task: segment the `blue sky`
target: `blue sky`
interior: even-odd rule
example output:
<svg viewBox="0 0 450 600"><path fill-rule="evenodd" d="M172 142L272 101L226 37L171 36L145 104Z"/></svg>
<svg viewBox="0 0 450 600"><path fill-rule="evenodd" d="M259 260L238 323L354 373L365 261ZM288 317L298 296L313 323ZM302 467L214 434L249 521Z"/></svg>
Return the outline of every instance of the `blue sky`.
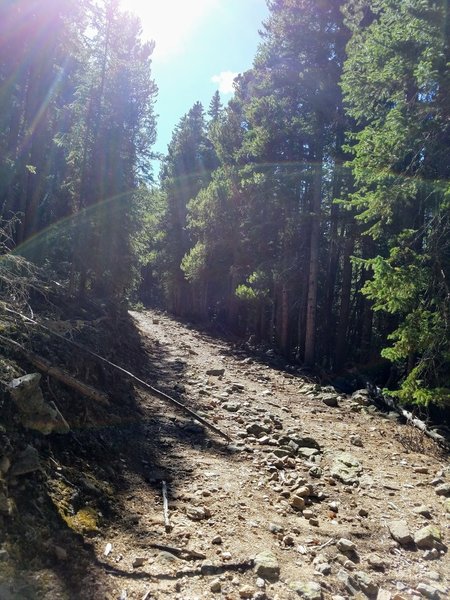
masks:
<svg viewBox="0 0 450 600"><path fill-rule="evenodd" d="M141 18L145 37L155 39L156 46L153 58L153 75L159 89L156 111L158 115L158 137L154 150L165 154L174 126L196 101L202 102L206 110L214 93L222 81L222 100L224 104L231 98L231 93L225 93L229 87L230 73L240 73L251 67L260 38L258 34L262 21L269 15L265 0L123 0L124 7L137 13Z"/></svg>

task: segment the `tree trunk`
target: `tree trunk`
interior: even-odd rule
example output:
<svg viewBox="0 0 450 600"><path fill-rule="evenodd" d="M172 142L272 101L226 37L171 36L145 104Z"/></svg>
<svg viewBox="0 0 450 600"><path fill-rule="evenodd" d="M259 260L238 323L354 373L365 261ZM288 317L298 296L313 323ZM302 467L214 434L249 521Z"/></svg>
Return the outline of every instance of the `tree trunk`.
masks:
<svg viewBox="0 0 450 600"><path fill-rule="evenodd" d="M305 365L312 366L315 361L316 335L317 296L318 282L319 256L320 222L321 200L322 168L322 148L319 144L315 156L314 177L312 205L310 251L307 305L305 339Z"/></svg>
<svg viewBox="0 0 450 600"><path fill-rule="evenodd" d="M345 362L347 354L348 330L350 311L351 285L352 283L352 268L351 257L354 246L354 236L352 232L349 232L349 236L345 241L343 257L343 265L341 291L341 298L339 315L339 319L336 336L337 335L335 354L335 370L340 370Z"/></svg>

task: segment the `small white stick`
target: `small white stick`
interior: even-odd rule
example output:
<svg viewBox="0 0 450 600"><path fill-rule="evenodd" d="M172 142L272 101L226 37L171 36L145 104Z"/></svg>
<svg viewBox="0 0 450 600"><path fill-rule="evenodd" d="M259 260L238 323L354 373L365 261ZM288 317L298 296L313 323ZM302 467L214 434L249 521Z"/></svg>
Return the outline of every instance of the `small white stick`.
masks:
<svg viewBox="0 0 450 600"><path fill-rule="evenodd" d="M172 528L170 523L169 514L168 496L167 493L167 483L163 479L162 484L163 506L164 520L166 532L171 531Z"/></svg>

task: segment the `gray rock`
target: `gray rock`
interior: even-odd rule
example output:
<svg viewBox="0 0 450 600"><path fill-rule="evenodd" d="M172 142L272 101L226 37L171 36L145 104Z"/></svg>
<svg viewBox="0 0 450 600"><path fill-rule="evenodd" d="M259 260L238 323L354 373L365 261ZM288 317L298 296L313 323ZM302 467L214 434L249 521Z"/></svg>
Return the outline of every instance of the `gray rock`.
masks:
<svg viewBox="0 0 450 600"><path fill-rule="evenodd" d="M356 571L353 577L357 587L369 598L376 598L378 593L378 587L369 575L364 572L360 571Z"/></svg>
<svg viewBox="0 0 450 600"><path fill-rule="evenodd" d="M417 587L417 591L419 591L421 595L431 600L439 600L440 597L437 589L425 583L420 583Z"/></svg>
<svg viewBox="0 0 450 600"><path fill-rule="evenodd" d="M240 403L234 402L227 402L223 404L223 408L229 412L230 412L234 413L239 411L242 405Z"/></svg>
<svg viewBox="0 0 450 600"><path fill-rule="evenodd" d="M430 519L432 515L431 514L430 510L427 506L423 505L414 508L413 511L416 514L418 514L425 517L426 518Z"/></svg>
<svg viewBox="0 0 450 600"><path fill-rule="evenodd" d="M392 596L391 592L387 590L380 588L378 591L377 597L376 600L391 600Z"/></svg>
<svg viewBox="0 0 450 600"><path fill-rule="evenodd" d="M330 575L332 570L332 568L330 564L326 562L322 562L324 563L319 563L315 568L318 572L325 576Z"/></svg>
<svg viewBox="0 0 450 600"><path fill-rule="evenodd" d="M337 547L339 551L345 554L349 554L355 552L356 552L356 546L354 542L345 538L340 538L337 543Z"/></svg>
<svg viewBox="0 0 450 600"><path fill-rule="evenodd" d="M207 508L205 507L201 507L191 506L187 508L186 513L188 517L192 520L197 521L206 519L210 517L211 515L211 511Z"/></svg>
<svg viewBox="0 0 450 600"><path fill-rule="evenodd" d="M60 433L66 433L70 431L70 427L54 404L48 404L44 399L40 386L41 375L38 373L32 373L11 381L8 386L9 391L19 411L21 424L27 429L38 431L43 434L47 435L53 432Z"/></svg>
<svg viewBox="0 0 450 600"><path fill-rule="evenodd" d="M246 430L248 434L257 437L261 436L261 435L266 433L270 433L270 428L261 425L257 423L252 423L246 427Z"/></svg>
<svg viewBox="0 0 450 600"><path fill-rule="evenodd" d="M355 446L359 447L363 447L363 443L361 438L360 436L355 434L350 436L350 443Z"/></svg>
<svg viewBox="0 0 450 600"><path fill-rule="evenodd" d="M442 539L441 530L440 532L439 528L433 525L429 525L422 528L415 533L414 537L414 541L418 548L426 550L430 550L436 546L436 542L440 543Z"/></svg>
<svg viewBox="0 0 450 600"><path fill-rule="evenodd" d="M224 375L225 371L225 369L223 368L214 368L206 371L206 375L208 376L212 376L219 377Z"/></svg>
<svg viewBox="0 0 450 600"><path fill-rule="evenodd" d="M305 507L305 500L304 498L300 496L295 495L291 497L290 504L295 510L303 510Z"/></svg>
<svg viewBox="0 0 450 600"><path fill-rule="evenodd" d="M437 548L433 548L430 550L426 550L423 555L422 558L425 560L435 560L439 558L440 558L440 554Z"/></svg>
<svg viewBox="0 0 450 600"><path fill-rule="evenodd" d="M29 444L18 456L16 460L15 460L11 469L11 475L14 476L22 475L34 472L41 469L41 465L40 464L39 455L36 449Z"/></svg>
<svg viewBox="0 0 450 600"><path fill-rule="evenodd" d="M220 579L216 579L212 581L210 585L210 591L214 593L220 593L222 588L221 587L221 583Z"/></svg>
<svg viewBox="0 0 450 600"><path fill-rule="evenodd" d="M322 593L321 586L316 582L290 582L289 587L292 591L296 592L299 596L308 600L322 600Z"/></svg>
<svg viewBox="0 0 450 600"><path fill-rule="evenodd" d="M4 475L9 471L11 464L10 458L6 456L2 456L0 460L0 474Z"/></svg>
<svg viewBox="0 0 450 600"><path fill-rule="evenodd" d="M450 483L442 483L435 488L435 491L437 495L446 497L450 497Z"/></svg>
<svg viewBox="0 0 450 600"><path fill-rule="evenodd" d="M287 434L280 437L279 443L282 445L289 444L290 440L294 443L299 447L306 448L314 448L320 451L320 446L318 442L313 438L305 436L301 436L296 434Z"/></svg>
<svg viewBox="0 0 450 600"><path fill-rule="evenodd" d="M315 478L319 478L322 476L323 472L321 468L317 466L314 466L310 468L309 471L310 476Z"/></svg>
<svg viewBox="0 0 450 600"><path fill-rule="evenodd" d="M4 485L4 489L0 489L0 514L6 516L11 516L13 511L13 504L11 500L7 497L6 488Z"/></svg>
<svg viewBox="0 0 450 600"><path fill-rule="evenodd" d="M322 401L326 406L331 407L338 407L338 397L332 394L322 395Z"/></svg>
<svg viewBox="0 0 450 600"><path fill-rule="evenodd" d="M378 592L378 587L370 577L370 576L360 570L351 575L342 568L337 575L338 580L343 584L351 596L358 596L361 592L369 598L377 598Z"/></svg>
<svg viewBox="0 0 450 600"><path fill-rule="evenodd" d="M409 545L413 543L413 538L410 533L407 522L403 520L399 520L388 523L388 527L391 537L396 541L403 546Z"/></svg>
<svg viewBox="0 0 450 600"><path fill-rule="evenodd" d="M368 556L368 563L372 569L379 571L384 571L386 567L386 562L378 555L374 553Z"/></svg>
<svg viewBox="0 0 450 600"><path fill-rule="evenodd" d="M275 534L279 534L284 533L284 528L282 525L275 523L271 522L268 527L270 532L274 533Z"/></svg>
<svg viewBox="0 0 450 600"><path fill-rule="evenodd" d="M144 557L137 557L133 560L132 567L134 568L138 568L144 565L146 561L146 558Z"/></svg>
<svg viewBox="0 0 450 600"><path fill-rule="evenodd" d="M305 447L299 447L297 451L297 454L302 457L308 459L319 454L319 450L315 448Z"/></svg>
<svg viewBox="0 0 450 600"><path fill-rule="evenodd" d="M249 585L244 585L246 586L241 587L238 592L240 597L246 599L253 598L254 594L255 591L253 587Z"/></svg>
<svg viewBox="0 0 450 600"><path fill-rule="evenodd" d="M362 468L360 462L353 456L349 453L343 452L344 453L339 453L334 456L334 461L329 472L333 478L338 480L347 485L350 485L358 482L358 479L362 472Z"/></svg>
<svg viewBox="0 0 450 600"><path fill-rule="evenodd" d="M254 570L257 576L269 581L273 582L279 580L280 570L279 564L277 559L273 553L269 551L264 551L255 556L254 561Z"/></svg>
<svg viewBox="0 0 450 600"><path fill-rule="evenodd" d="M366 406L370 405L370 399L368 390L364 389L362 389L354 392L351 397L351 400L361 406Z"/></svg>

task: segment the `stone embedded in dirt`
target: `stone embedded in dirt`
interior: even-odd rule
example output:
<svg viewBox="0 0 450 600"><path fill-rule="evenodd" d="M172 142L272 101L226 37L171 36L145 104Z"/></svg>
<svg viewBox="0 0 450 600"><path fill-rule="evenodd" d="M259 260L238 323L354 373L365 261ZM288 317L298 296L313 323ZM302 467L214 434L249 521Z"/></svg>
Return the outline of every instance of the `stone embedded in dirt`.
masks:
<svg viewBox="0 0 450 600"><path fill-rule="evenodd" d="M427 506L423 505L416 507L413 510L414 513L425 517L426 518L430 519L432 515L431 514L430 510Z"/></svg>
<svg viewBox="0 0 450 600"><path fill-rule="evenodd" d="M386 563L378 554L374 553L373 553L368 556L368 563L371 568L377 571L384 571L386 567Z"/></svg>
<svg viewBox="0 0 450 600"><path fill-rule="evenodd" d="M301 597L307 600L322 600L322 593L321 586L316 582L304 582L296 581L290 583L289 586L290 589L295 592Z"/></svg>
<svg viewBox="0 0 450 600"><path fill-rule="evenodd" d="M336 513L340 512L339 511L339 502L333 501L328 504L329 509L333 512Z"/></svg>
<svg viewBox="0 0 450 600"><path fill-rule="evenodd" d="M421 595L430 600L439 600L440 598L439 592L436 588L425 583L420 583L417 587L417 591L419 591Z"/></svg>
<svg viewBox="0 0 450 600"><path fill-rule="evenodd" d="M396 520L388 524L388 528L391 536L393 539L403 546L409 545L413 543L413 538L409 530L407 522L403 520Z"/></svg>
<svg viewBox="0 0 450 600"><path fill-rule="evenodd" d="M276 523L270 522L268 528L271 533L277 534L281 534L284 533L284 527L281 525Z"/></svg>
<svg viewBox="0 0 450 600"><path fill-rule="evenodd" d="M8 498L7 493L7 489L6 485L0 479L0 486L4 489L0 489L0 515L11 516L13 512L13 501Z"/></svg>
<svg viewBox="0 0 450 600"><path fill-rule="evenodd" d="M322 560L315 563L315 570L321 574L322 575L327 576L331 574L332 569L331 565L322 558Z"/></svg>
<svg viewBox="0 0 450 600"><path fill-rule="evenodd" d="M337 543L337 546L338 550L345 554L356 552L356 546L354 542L345 538L340 538Z"/></svg>
<svg viewBox="0 0 450 600"><path fill-rule="evenodd" d="M295 542L295 541L292 535L287 535L283 537L282 541L284 546L289 547L294 546Z"/></svg>
<svg viewBox="0 0 450 600"><path fill-rule="evenodd" d="M363 443L361 438L359 435L355 434L350 436L350 443L355 446L359 447L363 447Z"/></svg>
<svg viewBox="0 0 450 600"><path fill-rule="evenodd" d="M295 495L298 496L305 498L310 496L311 494L311 488L308 486L302 486L295 489Z"/></svg>
<svg viewBox="0 0 450 600"><path fill-rule="evenodd" d="M239 411L242 406L240 403L234 402L227 402L222 405L224 409L228 411L229 412L235 413Z"/></svg>
<svg viewBox="0 0 450 600"><path fill-rule="evenodd" d="M377 597L376 600L390 600L392 599L392 595L390 591L380 588L378 591Z"/></svg>
<svg viewBox="0 0 450 600"><path fill-rule="evenodd" d="M362 389L354 392L351 397L351 400L361 406L366 406L370 405L370 400L369 393L367 389Z"/></svg>
<svg viewBox="0 0 450 600"><path fill-rule="evenodd" d="M338 402L338 398L336 395L332 394L326 394L321 397L322 401L326 406L331 407L337 407L339 406Z"/></svg>
<svg viewBox="0 0 450 600"><path fill-rule="evenodd" d="M203 507L189 506L186 511L186 515L192 520L197 521L206 519L211 516L211 511L207 507Z"/></svg>
<svg viewBox="0 0 450 600"><path fill-rule="evenodd" d="M223 368L214 368L206 371L206 375L209 376L220 377L224 375L225 371L225 369Z"/></svg>
<svg viewBox="0 0 450 600"><path fill-rule="evenodd" d="M305 507L305 501L303 497L296 495L295 495L291 498L290 503L291 507L297 510L303 510Z"/></svg>
<svg viewBox="0 0 450 600"><path fill-rule="evenodd" d="M413 468L413 472L417 474L429 474L429 470L428 467L424 466L417 466Z"/></svg>
<svg viewBox="0 0 450 600"><path fill-rule="evenodd" d="M349 453L345 452L334 454L334 461L330 470L331 476L336 479L347 485L351 485L358 482L358 479L362 472L362 468L360 462L353 456Z"/></svg>
<svg viewBox="0 0 450 600"><path fill-rule="evenodd" d="M357 586L367 597L372 598L376 598L378 594L378 586L368 574L364 572L360 571L356 571L353 577L355 582Z"/></svg>
<svg viewBox="0 0 450 600"><path fill-rule="evenodd" d="M253 587L249 585L246 585L239 589L239 596L244 599L253 598L255 591Z"/></svg>
<svg viewBox="0 0 450 600"><path fill-rule="evenodd" d="M422 528L415 533L414 538L415 543L419 549L430 550L436 546L436 542L440 545L442 538L441 532L439 528L433 525L429 525Z"/></svg>
<svg viewBox="0 0 450 600"><path fill-rule="evenodd" d="M369 513L369 511L368 510L364 508L360 508L358 511L358 515L364 518L368 517Z"/></svg>
<svg viewBox="0 0 450 600"><path fill-rule="evenodd" d="M440 558L440 552L436 549L438 548L433 548L430 550L426 550L423 555L422 558L425 560L435 560L439 558Z"/></svg>
<svg viewBox="0 0 450 600"><path fill-rule="evenodd" d="M11 469L11 475L15 476L27 474L37 471L41 468L38 451L31 445L27 445L25 449L19 454L16 460L15 460Z"/></svg>
<svg viewBox="0 0 450 600"><path fill-rule="evenodd" d="M214 593L220 593L222 588L221 587L221 583L220 579L216 579L212 581L210 585L210 591Z"/></svg>
<svg viewBox="0 0 450 600"><path fill-rule="evenodd" d="M217 545L221 545L223 542L222 537L220 535L216 535L211 541L212 544Z"/></svg>
<svg viewBox="0 0 450 600"><path fill-rule="evenodd" d="M34 430L46 435L54 432L62 434L70 432L70 427L55 405L47 403L44 398L40 385L41 375L38 373L32 373L19 378L13 379L8 385L8 389L19 411L21 423L25 428Z"/></svg>
<svg viewBox="0 0 450 600"><path fill-rule="evenodd" d="M316 448L304 447L299 447L297 451L298 456L308 459L309 459L319 454L319 450L315 449Z"/></svg>
<svg viewBox="0 0 450 600"><path fill-rule="evenodd" d="M279 564L277 559L273 553L269 551L264 551L255 556L254 561L254 570L257 576L269 581L273 582L279 580L280 570Z"/></svg>
<svg viewBox="0 0 450 600"><path fill-rule="evenodd" d="M67 551L63 548L59 546L54 546L54 550L56 558L59 561L65 561L68 559L68 555Z"/></svg>
<svg viewBox="0 0 450 600"><path fill-rule="evenodd" d="M132 567L134 568L138 568L144 565L146 561L146 558L142 557L137 557L133 560Z"/></svg>
<svg viewBox="0 0 450 600"><path fill-rule="evenodd" d="M338 580L343 584L351 596L361 596L361 592L369 598L373 599L377 598L378 592L378 587L374 581L365 573L361 571L358 571L351 575L342 568L337 575Z"/></svg>
<svg viewBox="0 0 450 600"><path fill-rule="evenodd" d="M252 435L256 437L258 437L264 434L270 433L270 428L266 426L261 425L258 423L252 423L246 427L247 434Z"/></svg>
<svg viewBox="0 0 450 600"><path fill-rule="evenodd" d="M4 475L9 471L11 464L10 458L6 456L2 456L0 460L0 475Z"/></svg>
<svg viewBox="0 0 450 600"><path fill-rule="evenodd" d="M323 472L321 468L317 466L314 466L310 468L309 471L310 476L315 478L319 478L322 476Z"/></svg>
<svg viewBox="0 0 450 600"><path fill-rule="evenodd" d="M440 496L450 497L450 483L443 483L439 485L435 488L435 490L436 494Z"/></svg>

